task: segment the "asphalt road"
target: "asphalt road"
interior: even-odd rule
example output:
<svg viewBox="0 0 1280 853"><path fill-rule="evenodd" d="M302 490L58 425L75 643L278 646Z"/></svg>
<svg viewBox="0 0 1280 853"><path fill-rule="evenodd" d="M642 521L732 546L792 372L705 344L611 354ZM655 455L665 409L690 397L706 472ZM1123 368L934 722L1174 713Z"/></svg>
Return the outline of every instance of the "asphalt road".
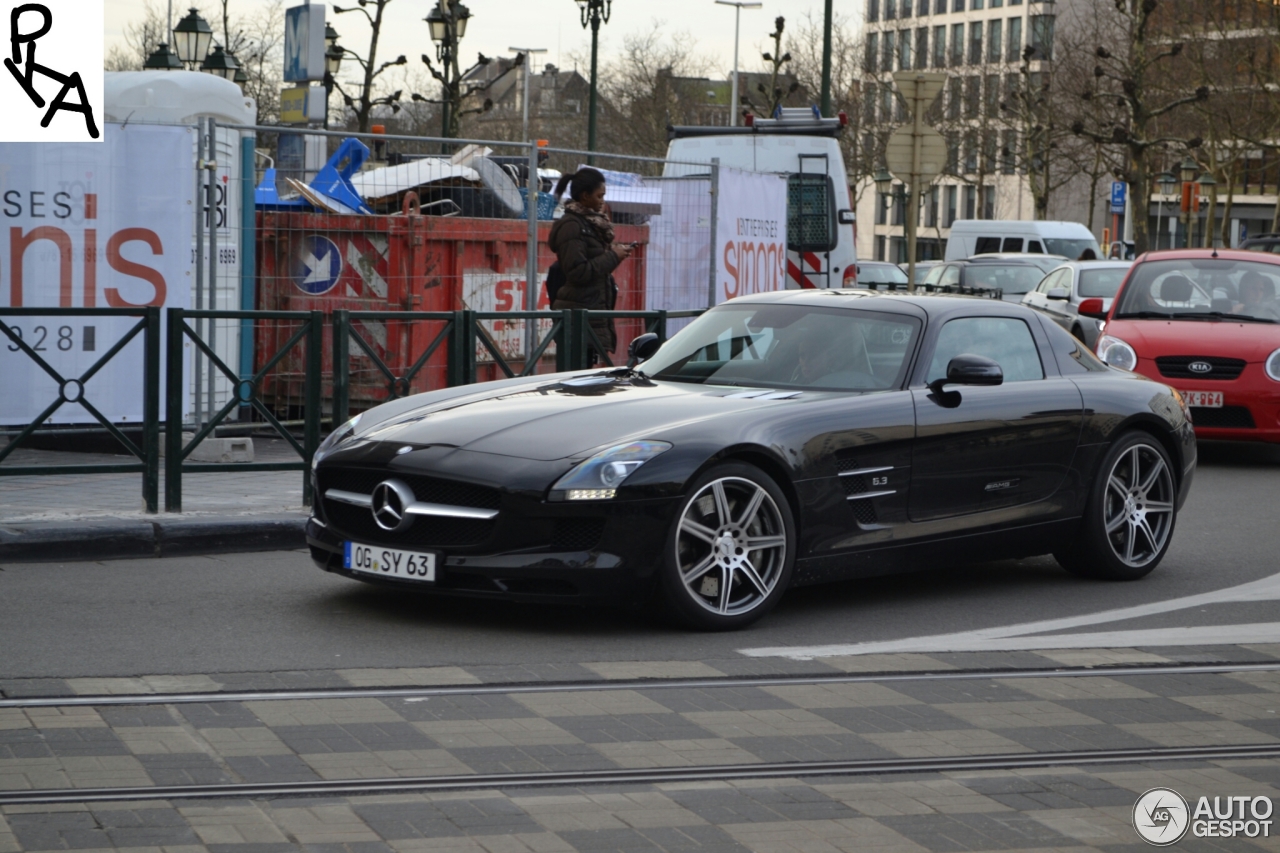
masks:
<svg viewBox="0 0 1280 853"><path fill-rule="evenodd" d="M774 613L746 632L712 635L686 632L651 616L618 610L534 607L408 595L359 584L321 573L301 551L177 559L2 566L0 577L0 678L111 676L417 666L729 659L749 648L888 641L1073 616L1179 598L1263 579L1280 571L1280 446L1203 445L1197 478L1164 564L1145 580L1124 585L1084 581L1065 574L1049 557L792 590ZM1124 628L1269 621L1278 610L1274 600L1236 605L1212 604L1172 614L1143 615L1108 627Z"/></svg>

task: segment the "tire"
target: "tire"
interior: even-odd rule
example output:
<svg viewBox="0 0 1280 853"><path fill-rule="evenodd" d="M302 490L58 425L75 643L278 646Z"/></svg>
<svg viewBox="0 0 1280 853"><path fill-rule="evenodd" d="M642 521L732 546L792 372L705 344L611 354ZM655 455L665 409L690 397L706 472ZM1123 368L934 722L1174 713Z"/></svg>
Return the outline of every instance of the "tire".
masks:
<svg viewBox="0 0 1280 853"><path fill-rule="evenodd" d="M1176 490L1170 458L1159 442L1148 433L1137 431L1122 435L1105 455L1091 490L1084 517L1073 544L1053 553L1058 562L1071 573L1087 578L1107 580L1136 580L1148 574L1160 563L1170 544L1176 521Z"/></svg>
<svg viewBox="0 0 1280 853"><path fill-rule="evenodd" d="M764 616L776 605L791 581L795 561L796 535L791 509L780 487L766 474L754 466L735 462L715 466L693 481L672 520L664 550L661 583L664 600L677 619L689 627L711 631L733 630L745 627Z"/></svg>

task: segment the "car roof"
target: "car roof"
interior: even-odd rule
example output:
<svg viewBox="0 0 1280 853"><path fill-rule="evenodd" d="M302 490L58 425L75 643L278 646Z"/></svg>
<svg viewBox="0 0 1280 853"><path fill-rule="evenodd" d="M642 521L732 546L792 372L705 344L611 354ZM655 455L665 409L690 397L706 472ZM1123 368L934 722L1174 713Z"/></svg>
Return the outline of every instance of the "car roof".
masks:
<svg viewBox="0 0 1280 853"><path fill-rule="evenodd" d="M1089 261L1067 261L1051 269L1048 274L1064 268L1077 269L1102 269L1106 268L1117 269L1126 269L1132 266L1135 262L1131 260L1109 259L1100 259Z"/></svg>
<svg viewBox="0 0 1280 853"><path fill-rule="evenodd" d="M1244 249L1178 249L1149 251L1138 258L1135 263L1154 261L1221 259L1225 260L1259 262L1280 265L1280 256L1269 253L1262 253Z"/></svg>
<svg viewBox="0 0 1280 853"><path fill-rule="evenodd" d="M884 266L897 268L897 265L890 262L882 261L866 261L860 260L857 262L859 266Z"/></svg>
<svg viewBox="0 0 1280 853"><path fill-rule="evenodd" d="M896 313L931 319L958 313L967 313L979 309L977 314L1025 318L1034 312L1015 303L958 294L912 294L902 291L876 291L848 288L811 288L757 293L729 301L742 304L779 303L825 307L859 308Z"/></svg>
<svg viewBox="0 0 1280 853"><path fill-rule="evenodd" d="M1005 263L1010 262L1041 266L1034 258L1049 259L1059 258L1064 262L1068 260L1065 256L1059 256L1047 254L1007 253L986 253L953 262L960 263Z"/></svg>

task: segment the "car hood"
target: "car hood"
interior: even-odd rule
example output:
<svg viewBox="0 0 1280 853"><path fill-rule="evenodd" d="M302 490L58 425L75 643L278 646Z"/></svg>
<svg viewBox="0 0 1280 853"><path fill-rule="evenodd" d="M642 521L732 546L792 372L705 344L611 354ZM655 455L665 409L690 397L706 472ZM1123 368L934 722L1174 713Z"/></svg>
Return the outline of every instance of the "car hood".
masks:
<svg viewBox="0 0 1280 853"><path fill-rule="evenodd" d="M706 419L758 412L762 406L777 406L823 395L756 388L757 396L744 388L636 380L596 376L549 382L544 381L490 389L437 401L432 393L422 395L422 405L401 412L358 433L357 439L450 447L544 461L582 455L596 448L644 438L657 439L670 428ZM770 395L789 395L789 399L765 399Z"/></svg>
<svg viewBox="0 0 1280 853"><path fill-rule="evenodd" d="M1104 333L1124 340L1134 347L1140 357L1153 358L1168 355L1192 355L1213 356L1243 359L1251 363L1261 362L1280 345L1280 325L1224 320L1191 320L1125 319L1109 320Z"/></svg>

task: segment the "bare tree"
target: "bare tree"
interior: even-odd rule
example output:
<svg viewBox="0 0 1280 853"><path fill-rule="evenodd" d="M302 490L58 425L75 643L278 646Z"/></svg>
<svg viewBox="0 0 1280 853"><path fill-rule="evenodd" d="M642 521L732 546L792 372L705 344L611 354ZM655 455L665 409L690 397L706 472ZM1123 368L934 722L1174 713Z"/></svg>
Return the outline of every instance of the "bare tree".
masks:
<svg viewBox="0 0 1280 853"><path fill-rule="evenodd" d="M146 0L141 6L141 17L125 25L123 32L123 44L113 44L106 53L104 65L106 71L125 71L142 70L149 55L156 50L159 44L169 42L168 27L165 11L152 0Z"/></svg>
<svg viewBox="0 0 1280 853"><path fill-rule="evenodd" d="M333 5L333 11L338 15L354 12L363 15L369 26L369 46L364 56L349 48L344 48L346 56L356 61L361 71L355 95L350 94L339 84L335 86L345 105L353 111L358 132L369 133L373 112L377 106L389 106L394 114L400 110L401 90L379 95L379 78L389 68L406 65L408 59L403 55L379 65L377 61L378 45L384 20L384 11L392 0L358 0L355 8ZM372 14L368 7L373 7Z"/></svg>

